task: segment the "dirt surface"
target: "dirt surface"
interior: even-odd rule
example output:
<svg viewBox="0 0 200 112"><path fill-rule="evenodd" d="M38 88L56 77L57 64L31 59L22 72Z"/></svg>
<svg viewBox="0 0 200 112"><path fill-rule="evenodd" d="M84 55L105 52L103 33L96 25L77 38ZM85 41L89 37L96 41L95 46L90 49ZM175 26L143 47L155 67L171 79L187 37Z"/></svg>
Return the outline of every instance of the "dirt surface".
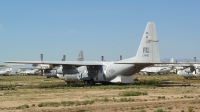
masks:
<svg viewBox="0 0 200 112"><path fill-rule="evenodd" d="M86 111L91 112L148 112L155 112L153 111L162 112L186 112L191 111L200 112L200 85L199 87L200 80L196 79L188 80L187 81L181 77L172 75L164 76L141 76L137 75L133 77L139 80L151 80L153 79L166 80L174 82L180 81L178 84L165 85L161 87L155 84L153 85L149 85L145 84L139 85L132 84L128 85L102 85L98 84L95 86L88 86L72 84L71 86L65 86L63 81L58 79L52 78L48 79L42 76L0 76L0 111L5 112L21 112L25 111L34 112L60 112L64 111L71 112L82 112ZM122 96L121 93L128 92L146 92L146 95L132 96ZM62 105L68 101L74 102L72 105ZM190 86L182 85L189 81ZM49 103L49 105L41 105L41 103ZM91 100L92 103L83 103ZM173 80L170 80L172 76Z"/></svg>

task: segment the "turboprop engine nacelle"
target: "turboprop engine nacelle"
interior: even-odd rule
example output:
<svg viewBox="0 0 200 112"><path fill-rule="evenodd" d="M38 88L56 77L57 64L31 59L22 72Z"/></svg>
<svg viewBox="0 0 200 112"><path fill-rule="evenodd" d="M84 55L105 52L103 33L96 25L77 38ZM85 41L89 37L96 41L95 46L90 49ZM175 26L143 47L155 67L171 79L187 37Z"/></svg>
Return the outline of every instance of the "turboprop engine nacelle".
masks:
<svg viewBox="0 0 200 112"><path fill-rule="evenodd" d="M51 67L51 65L46 64L42 64L39 66L43 69L50 69ZM53 68L52 67L52 69L53 69Z"/></svg>
<svg viewBox="0 0 200 112"><path fill-rule="evenodd" d="M75 67L71 66L62 66L64 67L60 67L57 71L58 74L77 74L78 72L78 71Z"/></svg>
<svg viewBox="0 0 200 112"><path fill-rule="evenodd" d="M192 72L196 70L196 67L192 65L188 68L190 68L190 72Z"/></svg>
<svg viewBox="0 0 200 112"><path fill-rule="evenodd" d="M59 74L77 74L79 72L75 69L58 69L57 72Z"/></svg>

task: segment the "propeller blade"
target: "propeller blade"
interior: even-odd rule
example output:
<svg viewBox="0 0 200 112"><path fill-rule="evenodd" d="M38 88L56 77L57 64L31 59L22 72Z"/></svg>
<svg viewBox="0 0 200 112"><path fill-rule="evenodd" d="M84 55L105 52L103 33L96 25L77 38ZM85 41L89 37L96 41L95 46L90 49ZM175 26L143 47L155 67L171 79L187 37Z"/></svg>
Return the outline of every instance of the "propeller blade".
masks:
<svg viewBox="0 0 200 112"><path fill-rule="evenodd" d="M63 55L63 60L61 61L65 61L66 55Z"/></svg>
<svg viewBox="0 0 200 112"><path fill-rule="evenodd" d="M197 74L197 67L195 70L195 74Z"/></svg>
<svg viewBox="0 0 200 112"><path fill-rule="evenodd" d="M43 61L43 54L41 54L40 59L41 57L41 61Z"/></svg>

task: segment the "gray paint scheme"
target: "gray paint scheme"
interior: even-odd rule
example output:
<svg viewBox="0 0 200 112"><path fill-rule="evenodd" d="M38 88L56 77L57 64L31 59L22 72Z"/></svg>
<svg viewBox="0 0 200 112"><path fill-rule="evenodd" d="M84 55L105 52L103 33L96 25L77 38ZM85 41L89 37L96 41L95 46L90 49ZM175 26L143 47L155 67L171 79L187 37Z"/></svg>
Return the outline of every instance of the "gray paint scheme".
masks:
<svg viewBox="0 0 200 112"><path fill-rule="evenodd" d="M131 77L134 73L138 73L142 68L158 63L160 63L160 59L158 50L156 30L155 23L153 22L148 22L141 41L137 52L136 57L131 58L122 60L115 62L110 62L90 61L6 61L6 63L13 63L34 64L44 64L57 65L61 65L64 67L61 69L57 70L58 76L60 78L66 81L81 81L88 82L86 81L93 82L109 82L119 76L127 77L133 78ZM121 83L126 83L125 79L124 81L121 81Z"/></svg>

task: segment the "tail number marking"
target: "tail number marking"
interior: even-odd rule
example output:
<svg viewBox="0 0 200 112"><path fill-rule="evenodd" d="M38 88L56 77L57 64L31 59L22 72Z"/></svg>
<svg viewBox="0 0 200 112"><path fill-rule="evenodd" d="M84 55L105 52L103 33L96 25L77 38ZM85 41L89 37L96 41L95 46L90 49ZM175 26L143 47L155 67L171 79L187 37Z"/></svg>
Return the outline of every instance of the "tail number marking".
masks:
<svg viewBox="0 0 200 112"><path fill-rule="evenodd" d="M149 54L143 54L142 57L149 57Z"/></svg>

